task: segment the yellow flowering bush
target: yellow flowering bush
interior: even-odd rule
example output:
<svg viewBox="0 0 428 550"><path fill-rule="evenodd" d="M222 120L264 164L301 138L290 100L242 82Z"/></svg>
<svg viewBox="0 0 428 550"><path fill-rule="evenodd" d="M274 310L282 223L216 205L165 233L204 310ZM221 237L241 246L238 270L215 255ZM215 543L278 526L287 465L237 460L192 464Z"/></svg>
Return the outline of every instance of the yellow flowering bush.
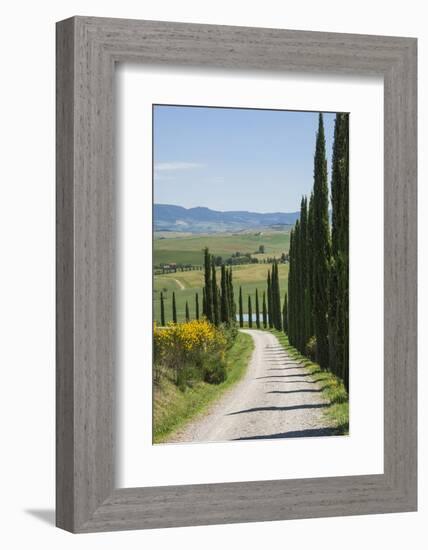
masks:
<svg viewBox="0 0 428 550"><path fill-rule="evenodd" d="M225 377L224 356L227 344L227 339L223 328L217 327L205 320L193 320L188 322L179 324L170 323L165 327L154 327L154 353L155 375L160 376L161 367L174 370L176 383L180 383L180 373L186 372L186 383L189 378L212 378L205 381L222 381ZM212 373L214 364L215 377L208 373Z"/></svg>

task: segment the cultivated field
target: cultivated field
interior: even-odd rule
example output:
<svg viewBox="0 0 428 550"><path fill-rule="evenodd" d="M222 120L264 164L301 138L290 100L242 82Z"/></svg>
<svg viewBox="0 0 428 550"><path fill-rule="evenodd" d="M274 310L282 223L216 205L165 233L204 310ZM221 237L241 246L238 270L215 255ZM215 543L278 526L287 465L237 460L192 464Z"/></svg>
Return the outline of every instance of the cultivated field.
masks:
<svg viewBox="0 0 428 550"><path fill-rule="evenodd" d="M178 233L169 234L165 232L156 234L154 241L154 265L173 262L200 265L203 260L203 248L208 247L211 254L225 258L229 257L236 252L254 254L262 244L265 248L265 254L255 256L261 259L271 256L280 257L282 252L288 252L289 246L289 231L276 231L267 229L259 232L250 231L237 233L189 234L182 235Z"/></svg>

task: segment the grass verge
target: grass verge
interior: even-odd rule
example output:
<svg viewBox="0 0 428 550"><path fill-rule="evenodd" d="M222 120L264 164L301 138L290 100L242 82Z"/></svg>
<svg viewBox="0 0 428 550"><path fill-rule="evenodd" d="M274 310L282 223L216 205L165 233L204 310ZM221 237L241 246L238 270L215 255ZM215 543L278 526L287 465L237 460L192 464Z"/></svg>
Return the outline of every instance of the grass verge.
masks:
<svg viewBox="0 0 428 550"><path fill-rule="evenodd" d="M234 343L226 353L227 371L228 375L226 380L218 385L199 382L192 387L187 387L183 390L179 389L173 382L164 377L159 384L154 387L153 428L153 443L167 442L169 436L206 409L208 405L220 397L224 392L241 379L244 374L254 348L253 339L249 335L239 332Z"/></svg>
<svg viewBox="0 0 428 550"><path fill-rule="evenodd" d="M291 357L299 363L304 365L312 376L313 380L319 383L322 390L322 396L328 401L329 405L324 412L326 419L331 427L334 428L337 435L344 435L349 433L349 398L344 386L342 380L330 372L321 370L318 364L312 362L306 357L300 354L294 347L289 344L288 337L283 332L271 329L271 332L276 336L280 343Z"/></svg>

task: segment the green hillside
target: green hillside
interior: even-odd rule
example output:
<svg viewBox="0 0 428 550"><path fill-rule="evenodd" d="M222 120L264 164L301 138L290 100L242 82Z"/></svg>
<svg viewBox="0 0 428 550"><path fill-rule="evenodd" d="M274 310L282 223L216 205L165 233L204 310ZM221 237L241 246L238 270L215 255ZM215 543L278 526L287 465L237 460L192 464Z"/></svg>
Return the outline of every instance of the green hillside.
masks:
<svg viewBox="0 0 428 550"><path fill-rule="evenodd" d="M289 231L280 231L269 230L260 232L230 233L218 233L205 235L179 236L175 233L171 238L165 238L166 233L160 234L163 236L154 238L154 264L158 265L171 262L197 265L201 265L203 249L207 246L213 255L226 258L237 252L244 253L255 253L262 244L265 248L265 254L260 259L269 256L275 256L279 258L283 252L287 253L289 248Z"/></svg>

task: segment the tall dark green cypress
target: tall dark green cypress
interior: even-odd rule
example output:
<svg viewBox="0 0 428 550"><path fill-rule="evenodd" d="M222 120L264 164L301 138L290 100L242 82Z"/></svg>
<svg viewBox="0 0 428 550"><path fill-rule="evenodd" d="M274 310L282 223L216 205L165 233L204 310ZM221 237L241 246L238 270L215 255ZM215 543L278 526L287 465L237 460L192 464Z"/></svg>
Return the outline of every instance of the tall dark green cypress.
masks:
<svg viewBox="0 0 428 550"><path fill-rule="evenodd" d="M272 267L271 282L272 303L273 313L273 321L274 325L277 330L282 330L281 307L280 291L279 280L279 274L277 261L275 260Z"/></svg>
<svg viewBox="0 0 428 550"><path fill-rule="evenodd" d="M239 324L241 328L242 328L244 324L243 315L243 304L242 291L242 287L240 287L239 292Z"/></svg>
<svg viewBox="0 0 428 550"><path fill-rule="evenodd" d="M314 278L314 323L317 342L317 359L321 369L327 369L329 365L328 320L328 306L330 247L329 236L328 201L327 167L324 130L322 114L320 112L316 144L316 149L314 163L314 219L314 263L315 267Z"/></svg>
<svg viewBox="0 0 428 550"><path fill-rule="evenodd" d="M267 296L268 316L268 320L269 328L273 328L274 324L273 319L274 312L273 314L272 294L271 275L271 274L270 270L268 270L267 281Z"/></svg>
<svg viewBox="0 0 428 550"><path fill-rule="evenodd" d="M338 306L339 298L338 293L339 279L337 257L333 254L331 255L329 267L329 299L328 322L329 361L329 368L334 374L338 375L340 361L339 356L338 326L337 327L338 317Z"/></svg>
<svg viewBox="0 0 428 550"><path fill-rule="evenodd" d="M349 114L339 113L336 115L333 150L331 188L332 208L332 237L330 272L329 305L329 335L330 367L337 375L342 377L347 391L349 387L349 315L348 311L349 303L349 177Z"/></svg>
<svg viewBox="0 0 428 550"><path fill-rule="evenodd" d="M190 320L190 314L189 310L188 301L186 301L185 306L185 316L186 322L189 322Z"/></svg>
<svg viewBox="0 0 428 550"><path fill-rule="evenodd" d="M230 318L229 321L236 322L236 306L234 297L233 280L232 267L230 267L228 271L228 281L229 289L228 293L229 297L229 314Z"/></svg>
<svg viewBox="0 0 428 550"><path fill-rule="evenodd" d="M260 311L259 304L258 289L256 289L255 299L256 315L256 326L259 330L260 328Z"/></svg>
<svg viewBox="0 0 428 550"><path fill-rule="evenodd" d="M300 350L303 354L305 351L306 345L310 337L310 332L309 328L310 322L309 318L311 314L309 308L309 280L308 257L308 218L307 201L306 197L303 197L301 202L300 219L300 263L301 285L300 301L301 313L301 320L300 324L301 328L300 346Z"/></svg>
<svg viewBox="0 0 428 550"><path fill-rule="evenodd" d="M203 287L202 292L202 312L205 317L207 316L206 309L206 294L205 287Z"/></svg>
<svg viewBox="0 0 428 550"><path fill-rule="evenodd" d="M276 310L275 304L274 285L275 271L274 264L272 264L272 267L269 274L270 280L269 289L270 287L270 299L269 301L270 315L272 319L272 326L276 328L276 316L275 318Z"/></svg>
<svg viewBox="0 0 428 550"><path fill-rule="evenodd" d="M161 322L161 326L165 326L165 316L164 301L163 292L161 292L160 295L160 308Z"/></svg>
<svg viewBox="0 0 428 550"><path fill-rule="evenodd" d="M314 334L314 316L313 307L314 285L314 256L313 252L314 248L313 246L314 236L314 224L313 193L311 193L309 201L308 212L307 239L307 279L308 299L307 303L308 317L308 324L307 328L308 332L308 341Z"/></svg>
<svg viewBox="0 0 428 550"><path fill-rule="evenodd" d="M263 326L265 330L267 327L267 313L266 298L266 294L264 290L263 295L262 310L263 322Z"/></svg>
<svg viewBox="0 0 428 550"><path fill-rule="evenodd" d="M295 264L294 255L294 228L290 232L289 259L288 289L287 293L289 298L288 309L288 336L290 344L294 345L295 341L294 337L295 335L295 315L294 306L295 302L294 279Z"/></svg>
<svg viewBox="0 0 428 550"><path fill-rule="evenodd" d="M273 262L272 267L272 268L270 272L270 293L271 295L270 304L272 320L272 324L275 329L277 325L277 320L276 316L277 310L275 300L276 296L275 295L275 265Z"/></svg>
<svg viewBox="0 0 428 550"><path fill-rule="evenodd" d="M177 324L177 314L176 305L175 292L173 292L172 297L172 317L173 323Z"/></svg>
<svg viewBox="0 0 428 550"><path fill-rule="evenodd" d="M309 268L308 245L308 210L306 197L302 197L301 203L300 216L296 223L293 231L290 237L290 248L289 257L290 261L289 282L289 301L288 305L289 335L290 342L301 352L305 353L306 345L311 335L312 313L310 302L310 282L311 278Z"/></svg>
<svg viewBox="0 0 428 550"><path fill-rule="evenodd" d="M293 241L294 255L293 253L294 265L294 278L293 282L294 288L294 308L295 326L294 341L293 345L301 352L302 330L302 315L303 313L301 308L302 304L302 276L301 253L301 243L300 220L297 220L295 226Z"/></svg>
<svg viewBox="0 0 428 550"><path fill-rule="evenodd" d="M252 328L252 322L253 324L252 317L252 308L251 297L252 296L248 295L248 324L249 328Z"/></svg>
<svg viewBox="0 0 428 550"><path fill-rule="evenodd" d="M197 292L195 295L195 316L196 320L199 320L199 296Z"/></svg>
<svg viewBox="0 0 428 550"><path fill-rule="evenodd" d="M341 317L339 317L339 326L343 327L343 334L341 338L343 346L343 356L342 375L346 389L349 391L349 114L344 112L342 123L343 141L342 172L341 201L342 205L341 212L341 246L342 250L339 292L342 297L341 304Z"/></svg>
<svg viewBox="0 0 428 550"><path fill-rule="evenodd" d="M204 253L204 269L205 291L205 314L209 322L214 322L213 309L213 298L211 276L211 256L208 248L205 248Z"/></svg>
<svg viewBox="0 0 428 550"><path fill-rule="evenodd" d="M287 298L287 294L286 292L284 296L283 311L282 313L283 317L283 329L284 333L288 334L288 315Z"/></svg>
<svg viewBox="0 0 428 550"><path fill-rule="evenodd" d="M224 323L229 323L229 289L228 274L224 263L221 267L221 305L220 309L221 313L221 321Z"/></svg>
<svg viewBox="0 0 428 550"><path fill-rule="evenodd" d="M220 305L218 289L216 279L216 271L214 259L212 256L212 267L211 265L212 271L211 277L212 291L211 289L212 295L212 301L213 319L213 323L218 326L220 322Z"/></svg>

